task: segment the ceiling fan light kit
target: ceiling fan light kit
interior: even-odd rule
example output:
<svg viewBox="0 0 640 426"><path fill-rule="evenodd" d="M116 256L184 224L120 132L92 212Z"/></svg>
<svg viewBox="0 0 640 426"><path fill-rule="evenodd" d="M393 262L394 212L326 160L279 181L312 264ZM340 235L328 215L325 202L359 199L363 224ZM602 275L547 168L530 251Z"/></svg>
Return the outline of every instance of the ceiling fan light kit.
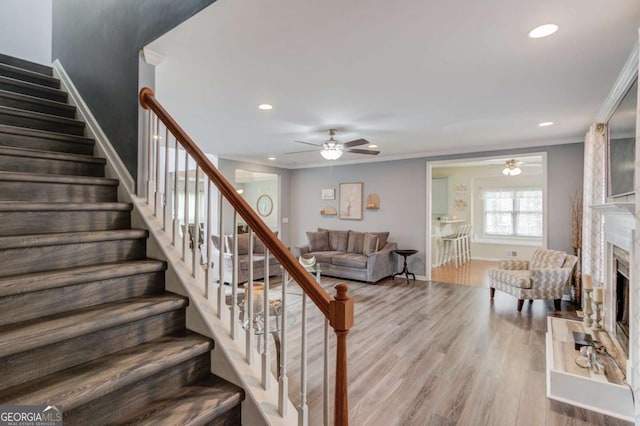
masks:
<svg viewBox="0 0 640 426"><path fill-rule="evenodd" d="M515 176L520 175L522 171L519 166L523 164L522 163L513 159L507 161L506 160L505 167L502 172L504 175L509 176Z"/></svg>
<svg viewBox="0 0 640 426"><path fill-rule="evenodd" d="M330 138L322 144L318 144L301 141L296 141L294 142L320 147L319 151L323 158L327 160L337 160L342 156L344 152L349 152L357 154L374 155L378 155L380 151L364 149L354 149L354 147L371 144L370 142L364 139L359 139L347 142L344 143L334 139L336 133L336 129L330 129L328 131ZM297 151L295 152L288 152L284 154L294 154L308 152L313 152L311 151Z"/></svg>

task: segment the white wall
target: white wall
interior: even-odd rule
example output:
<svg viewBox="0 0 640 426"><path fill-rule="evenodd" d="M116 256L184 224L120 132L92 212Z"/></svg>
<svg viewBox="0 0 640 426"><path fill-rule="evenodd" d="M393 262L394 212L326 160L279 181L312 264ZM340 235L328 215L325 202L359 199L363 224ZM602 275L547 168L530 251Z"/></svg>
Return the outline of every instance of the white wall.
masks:
<svg viewBox="0 0 640 426"><path fill-rule="evenodd" d="M1 0L0 5L0 53L43 64L51 64L52 60L52 0Z"/></svg>

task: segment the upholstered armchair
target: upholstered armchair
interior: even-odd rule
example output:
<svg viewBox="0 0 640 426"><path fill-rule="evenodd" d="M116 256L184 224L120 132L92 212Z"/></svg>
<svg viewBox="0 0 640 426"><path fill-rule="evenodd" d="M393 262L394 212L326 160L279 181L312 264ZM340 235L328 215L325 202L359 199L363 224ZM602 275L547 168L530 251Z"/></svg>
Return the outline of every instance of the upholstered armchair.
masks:
<svg viewBox="0 0 640 426"><path fill-rule="evenodd" d="M577 261L577 257L564 252L546 249L536 249L530 261L516 260L504 260L499 262L498 268L489 270L491 299L497 289L518 298L517 310L521 311L525 299L529 299L531 303L535 299L554 299L556 309L560 310L561 299L568 284L574 267Z"/></svg>

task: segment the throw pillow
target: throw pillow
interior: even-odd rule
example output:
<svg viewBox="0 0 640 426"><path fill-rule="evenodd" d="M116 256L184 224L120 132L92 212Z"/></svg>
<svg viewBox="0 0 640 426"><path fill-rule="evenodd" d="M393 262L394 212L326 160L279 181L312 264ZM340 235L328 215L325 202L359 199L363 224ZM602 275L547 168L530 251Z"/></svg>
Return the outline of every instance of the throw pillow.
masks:
<svg viewBox="0 0 640 426"><path fill-rule="evenodd" d="M329 235L328 231L322 231L318 232L306 232L309 244L309 248L310 252L325 251L330 251L329 240Z"/></svg>
<svg viewBox="0 0 640 426"><path fill-rule="evenodd" d="M349 231L349 236L348 243L347 252L352 253L356 253L361 254L363 253L363 249L364 237L365 233L361 232Z"/></svg>
<svg viewBox="0 0 640 426"><path fill-rule="evenodd" d="M387 243L389 235L389 232L369 232L372 234L377 236L378 238L378 249L381 250L384 248Z"/></svg>
<svg viewBox="0 0 640 426"><path fill-rule="evenodd" d="M321 228L317 228L319 232L325 231L329 232L329 242L330 250L335 251L347 252L349 231L333 230L329 230Z"/></svg>
<svg viewBox="0 0 640 426"><path fill-rule="evenodd" d="M238 255L243 255L249 253L249 233L243 234L237 234L238 242ZM227 235L225 238L226 249L228 253L233 253L233 235Z"/></svg>
<svg viewBox="0 0 640 426"><path fill-rule="evenodd" d="M264 254L265 252L265 245L256 235L254 243L254 253L260 254ZM278 231L274 231L274 235L277 237L278 235Z"/></svg>
<svg viewBox="0 0 640 426"><path fill-rule="evenodd" d="M365 233L363 241L363 254L368 256L378 251L378 238L375 234Z"/></svg>

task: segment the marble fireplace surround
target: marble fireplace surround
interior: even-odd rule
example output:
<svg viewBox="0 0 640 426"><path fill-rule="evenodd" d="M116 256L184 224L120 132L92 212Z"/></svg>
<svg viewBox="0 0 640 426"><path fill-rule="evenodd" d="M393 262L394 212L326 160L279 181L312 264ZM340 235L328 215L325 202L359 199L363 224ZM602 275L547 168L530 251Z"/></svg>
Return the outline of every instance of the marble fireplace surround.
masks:
<svg viewBox="0 0 640 426"><path fill-rule="evenodd" d="M633 313L638 312L639 304L637 288L638 284L633 278L634 244L634 239L636 223L635 216L635 202L621 202L619 203L609 203L591 207L600 212L604 218L604 241L605 239L603 262L604 283L603 326L613 339L616 335L616 320L615 315L616 293L615 277L614 246L629 253L630 270L629 307L631 314L629 318L633 318ZM640 331L636 329L639 325L630 320L629 329L629 358L627 364L627 382L633 381L633 375L629 374L633 365L639 361L637 350L631 342L631 336L637 335Z"/></svg>

